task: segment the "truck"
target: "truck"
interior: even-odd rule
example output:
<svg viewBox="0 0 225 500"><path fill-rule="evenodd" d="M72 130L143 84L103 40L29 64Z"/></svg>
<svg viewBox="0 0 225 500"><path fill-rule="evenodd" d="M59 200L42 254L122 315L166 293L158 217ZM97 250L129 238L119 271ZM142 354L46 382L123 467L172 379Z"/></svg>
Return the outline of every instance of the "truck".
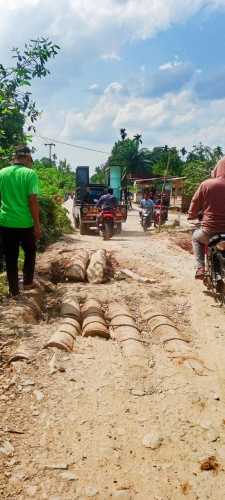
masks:
<svg viewBox="0 0 225 500"><path fill-rule="evenodd" d="M100 209L95 205L100 197L107 192L108 185L103 184L90 183L89 168L88 166L78 166L76 169L76 187L73 205L73 215L75 227L80 230L80 234L83 235L87 234L92 230L97 230L96 221L97 216L100 211ZM127 215L127 206L118 199L119 204L115 212L115 220L114 225L116 233L120 233L122 229L122 222L126 221Z"/></svg>

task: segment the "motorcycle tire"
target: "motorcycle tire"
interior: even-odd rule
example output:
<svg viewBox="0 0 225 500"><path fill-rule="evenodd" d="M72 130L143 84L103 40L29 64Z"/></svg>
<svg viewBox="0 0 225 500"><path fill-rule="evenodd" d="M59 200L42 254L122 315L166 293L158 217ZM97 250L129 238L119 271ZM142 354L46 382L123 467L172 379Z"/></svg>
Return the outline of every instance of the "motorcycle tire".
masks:
<svg viewBox="0 0 225 500"><path fill-rule="evenodd" d="M148 227L146 223L143 223L143 231L146 232L147 232Z"/></svg>
<svg viewBox="0 0 225 500"><path fill-rule="evenodd" d="M112 238L113 234L113 222L110 222L106 221L105 223L104 221L103 238L104 240L108 240Z"/></svg>

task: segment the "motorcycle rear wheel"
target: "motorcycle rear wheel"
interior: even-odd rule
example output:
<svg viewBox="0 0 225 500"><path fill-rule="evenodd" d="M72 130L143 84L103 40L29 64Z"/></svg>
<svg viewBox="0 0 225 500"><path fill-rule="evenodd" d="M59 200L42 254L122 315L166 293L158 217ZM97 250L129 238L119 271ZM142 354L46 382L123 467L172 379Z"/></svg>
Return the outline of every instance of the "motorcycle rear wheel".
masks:
<svg viewBox="0 0 225 500"><path fill-rule="evenodd" d="M109 222L108 221L104 222L103 234L103 238L104 240L108 240L112 238L113 234L113 222Z"/></svg>

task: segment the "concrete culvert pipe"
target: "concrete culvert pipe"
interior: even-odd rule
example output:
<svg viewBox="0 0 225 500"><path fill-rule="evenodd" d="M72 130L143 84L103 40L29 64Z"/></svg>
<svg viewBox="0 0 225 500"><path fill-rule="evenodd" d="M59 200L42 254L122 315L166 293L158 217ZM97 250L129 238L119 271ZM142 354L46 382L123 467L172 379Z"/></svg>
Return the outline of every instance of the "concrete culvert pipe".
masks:
<svg viewBox="0 0 225 500"><path fill-rule="evenodd" d="M54 347L67 351L72 351L73 349L74 341L74 337L71 335L62 331L56 331L58 332L54 333L44 347L47 348Z"/></svg>
<svg viewBox="0 0 225 500"><path fill-rule="evenodd" d="M76 298L75 299L71 293L65 293L62 299L60 312L60 316L70 317L75 318L80 324L81 322L81 315L80 306L78 301Z"/></svg>
<svg viewBox="0 0 225 500"><path fill-rule="evenodd" d="M109 338L109 333L108 328L106 323L101 305L101 303L96 299L89 298L82 307L82 316L83 320L82 329L82 335L86 337L87 336L98 336L106 338Z"/></svg>
<svg viewBox="0 0 225 500"><path fill-rule="evenodd" d="M92 298L88 298L81 308L82 317L83 321L87 316L93 315L97 315L101 317L105 316L103 314L101 303L96 299Z"/></svg>
<svg viewBox="0 0 225 500"><path fill-rule="evenodd" d="M152 342L163 345L164 349L170 353L169 357L177 362L178 366L185 364L189 366L197 375L204 375L207 373L208 369L202 360L194 353L189 345L192 339L191 336L180 332L173 322L172 319L160 313L153 313L148 307L143 313L143 318L148 318L148 324L151 330L152 336Z"/></svg>
<svg viewBox="0 0 225 500"><path fill-rule="evenodd" d="M81 325L79 321L73 318L69 317L65 318L64 317L63 320L62 325L66 327L69 326L76 330L76 335L80 335L81 333Z"/></svg>
<svg viewBox="0 0 225 500"><path fill-rule="evenodd" d="M70 254L67 256L63 256L59 257L51 263L51 276L53 281L57 283L58 282L70 281L75 282L84 282L86 279L86 272L89 260L89 253L85 250L81 250L72 255Z"/></svg>
<svg viewBox="0 0 225 500"><path fill-rule="evenodd" d="M107 278L106 273L107 275L107 260L106 251L104 250L98 250L98 251L94 253L91 257L89 265L87 269L87 278L90 283L99 284L103 283L105 282Z"/></svg>
<svg viewBox="0 0 225 500"><path fill-rule="evenodd" d="M146 353L139 331L136 325L135 319L133 317L131 312L126 304L122 305L117 303L113 303L109 305L108 312L108 316L110 320L110 325L112 332L113 338L121 344L124 353L126 357L134 356L135 357L145 357Z"/></svg>
<svg viewBox="0 0 225 500"><path fill-rule="evenodd" d="M157 344L163 344L167 350L176 350L182 352L189 350L187 343L191 341L191 338L179 331L179 330L176 326L171 319L164 315L159 313L151 313L145 311L143 316L148 318L148 324L150 328L152 336L152 343Z"/></svg>
<svg viewBox="0 0 225 500"><path fill-rule="evenodd" d="M80 325L78 321L74 319L68 318L64 318L66 319L60 321L56 332L51 336L49 340L45 345L46 348L51 347L56 347L64 350L71 351L73 350L74 342L75 338L80 334Z"/></svg>
<svg viewBox="0 0 225 500"><path fill-rule="evenodd" d="M97 336L107 338L109 338L109 332L106 323L104 325L102 322L98 321L94 321L92 322L91 322L83 328L82 333L82 334L84 337L91 336Z"/></svg>
<svg viewBox="0 0 225 500"><path fill-rule="evenodd" d="M86 250L82 250L73 257L68 263L65 268L65 274L66 278L70 281L85 281L86 279L86 272L89 260L89 254Z"/></svg>
<svg viewBox="0 0 225 500"><path fill-rule="evenodd" d="M127 305L125 304L122 305L116 302L114 303L109 304L108 310L108 314L107 315L110 320L112 320L115 318L122 316L133 318L133 317Z"/></svg>

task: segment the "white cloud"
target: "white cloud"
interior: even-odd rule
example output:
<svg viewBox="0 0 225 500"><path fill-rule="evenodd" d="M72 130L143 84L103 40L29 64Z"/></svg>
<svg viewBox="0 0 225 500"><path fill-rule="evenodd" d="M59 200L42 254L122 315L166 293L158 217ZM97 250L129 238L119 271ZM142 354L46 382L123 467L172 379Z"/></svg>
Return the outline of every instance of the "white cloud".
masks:
<svg viewBox="0 0 225 500"><path fill-rule="evenodd" d="M109 52L111 53L106 53L102 54L100 58L105 61L121 61L121 57L118 54L114 52Z"/></svg>
<svg viewBox="0 0 225 500"><path fill-rule="evenodd" d="M86 141L112 144L121 126L125 126L131 132L143 131L145 142L149 145L160 143L173 143L188 144L202 139L210 144L224 141L223 134L225 122L223 115L224 101L210 103L198 102L190 91L171 88L170 94L164 94L161 98L131 96L124 85L119 82L113 82L101 93L101 76L92 75L88 82L78 81L81 88L89 90L88 99L94 101L87 110L84 96L82 103L78 102L76 107L76 78L82 64L88 68L89 62L95 60L101 65L100 59L111 62L119 60L119 55L125 44L134 40L142 40L150 38L176 24L184 22L202 9L214 9L225 8L225 0L67 0L7 0L0 0L0 61L4 62L11 47L21 45L31 38L44 35L52 37L62 48L61 54L54 62L54 78L51 82L49 103L38 128L48 136L71 141ZM162 73L165 82L167 73L174 73L187 68L176 58L162 64L158 73ZM54 91L54 80L58 78L58 89ZM142 76L147 73L143 64L141 72ZM68 97L68 86L74 86L71 91ZM47 83L41 83L42 87L44 93ZM67 113L65 109L69 104L70 109ZM55 71L58 64L60 71ZM91 91L95 96L90 96Z"/></svg>
<svg viewBox="0 0 225 500"><path fill-rule="evenodd" d="M19 41L25 40L34 35L45 34L63 40L63 47L74 47L77 52L83 49L83 42L89 40L97 46L101 56L103 43L105 50L105 54L117 56L119 47L129 40L134 39L146 39L169 27L173 24L182 22L203 8L225 8L225 0L134 0L126 0L122 1L114 0L80 0L58 0L54 2L50 0L7 0L0 0L1 13L0 22L0 30L2 41L7 45L12 44L12 38ZM26 26L25 30L17 30L16 26Z"/></svg>
<svg viewBox="0 0 225 500"><path fill-rule="evenodd" d="M210 145L223 144L224 140L223 133L225 122L223 110L225 104L225 100L209 104L196 100L191 91L182 91L176 94L168 94L158 99L140 98L135 98L124 94L122 86L115 81L106 88L93 107L86 112L79 112L72 110L64 116L64 126L57 138L73 141L83 141L113 143L121 127L125 127L131 135L137 132L143 132L145 144L150 146L155 144L184 145L190 146L201 140ZM48 130L48 135L52 135Z"/></svg>
<svg viewBox="0 0 225 500"><path fill-rule="evenodd" d="M184 63L183 62L178 60L173 60L175 61L170 61L159 66L159 70L164 71L176 69L178 67L183 66Z"/></svg>

